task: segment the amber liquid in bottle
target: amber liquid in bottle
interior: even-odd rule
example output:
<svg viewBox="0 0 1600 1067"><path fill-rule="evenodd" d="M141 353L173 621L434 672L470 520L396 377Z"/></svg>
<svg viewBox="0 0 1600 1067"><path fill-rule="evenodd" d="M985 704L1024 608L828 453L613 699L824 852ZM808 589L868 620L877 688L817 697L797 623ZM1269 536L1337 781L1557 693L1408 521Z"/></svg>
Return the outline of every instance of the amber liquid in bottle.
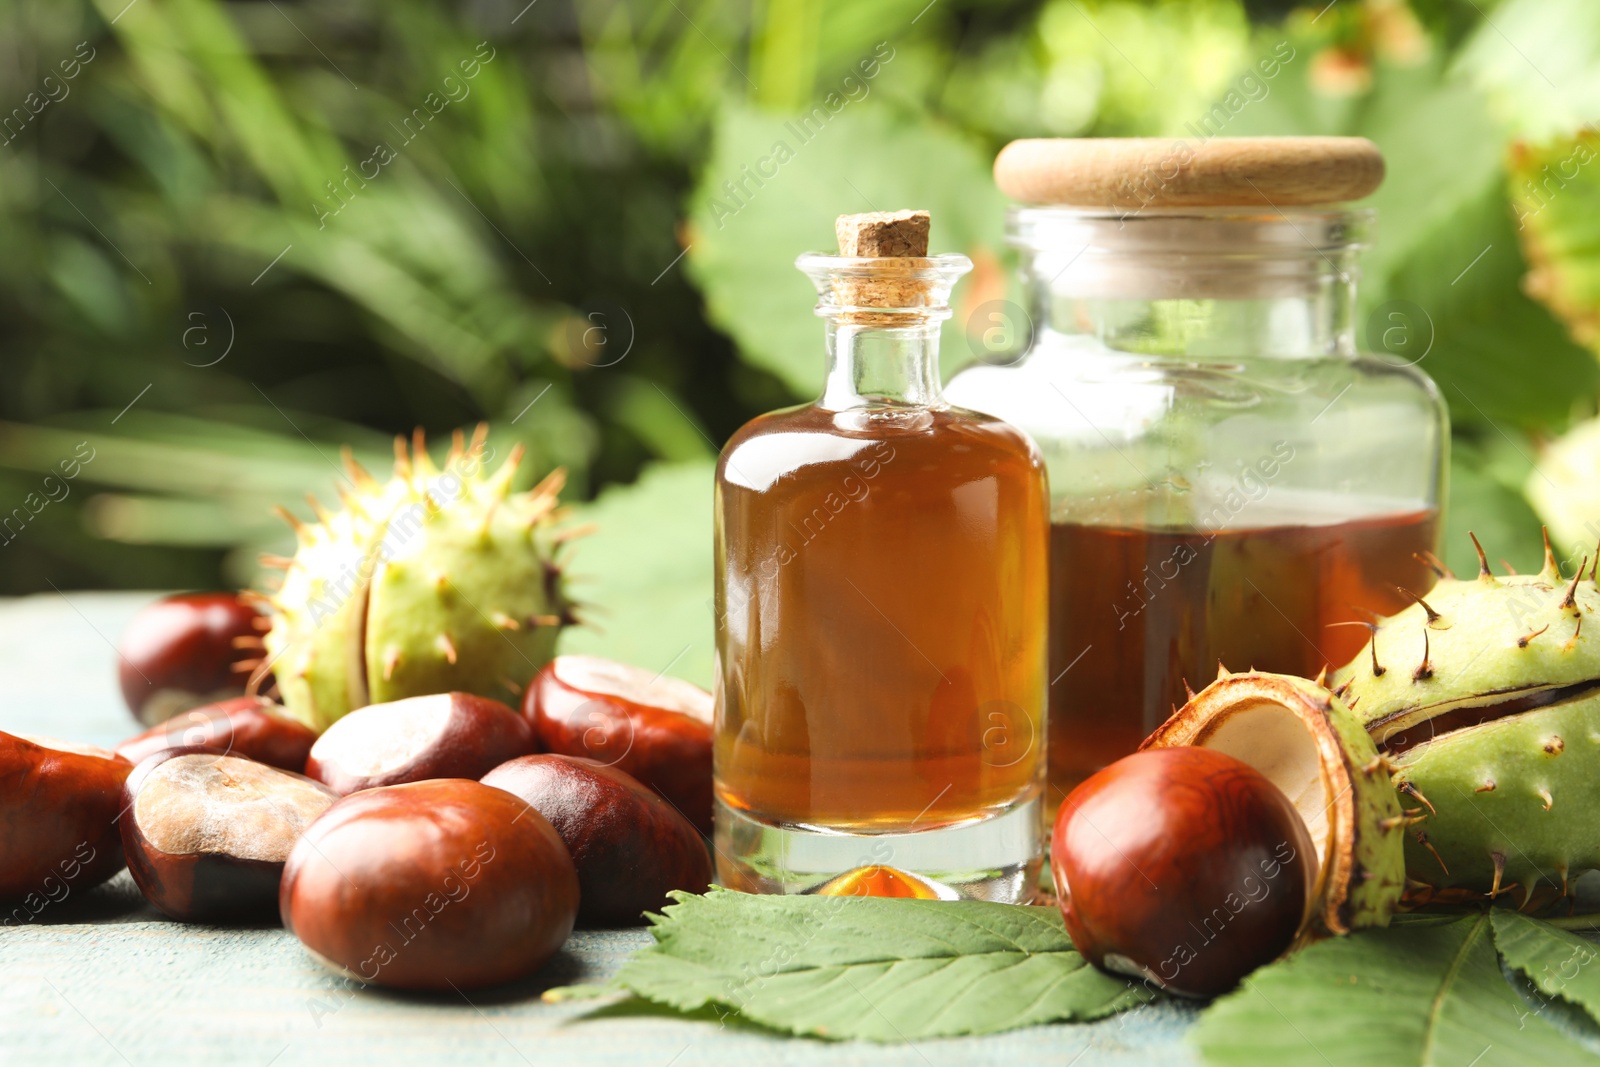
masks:
<svg viewBox="0 0 1600 1067"><path fill-rule="evenodd" d="M812 406L760 417L729 442L719 471L718 532L721 709L716 742L717 790L721 803L764 822L851 831L928 829L985 816L1040 791L1046 609L1046 495L1040 458L1025 435L1000 421L952 409L897 412L831 411Z"/></svg>
<svg viewBox="0 0 1600 1067"><path fill-rule="evenodd" d="M1437 513L1429 508L1344 522L1203 531L1168 531L1070 523L1051 525L1049 756L1052 806L1091 773L1129 753L1185 699L1185 680L1197 690L1216 676L1219 661L1230 670L1254 669L1314 677L1324 665L1339 667L1358 652L1368 639L1364 611L1390 614L1411 602L1396 587L1425 590L1433 576L1415 556L1435 546Z"/></svg>

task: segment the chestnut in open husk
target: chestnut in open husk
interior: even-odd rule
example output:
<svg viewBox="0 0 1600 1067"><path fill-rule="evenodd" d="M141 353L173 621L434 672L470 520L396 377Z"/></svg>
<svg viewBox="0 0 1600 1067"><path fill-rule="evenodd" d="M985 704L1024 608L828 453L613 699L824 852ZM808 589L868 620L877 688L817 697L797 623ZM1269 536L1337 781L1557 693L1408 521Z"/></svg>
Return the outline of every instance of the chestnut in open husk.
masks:
<svg viewBox="0 0 1600 1067"><path fill-rule="evenodd" d="M568 848L576 868L581 891L578 922L586 926L638 925L646 910L658 910L670 902L667 894L672 891L705 892L712 875L709 853L698 831L656 794L624 772L589 759L553 754L523 756L497 767L482 779L483 784L506 790L533 807L550 822Z"/></svg>
<svg viewBox="0 0 1600 1067"><path fill-rule="evenodd" d="M304 776L236 756L219 755L207 749L162 750L140 763L126 781L121 829L129 869L145 898L162 912L180 921L211 922L260 919L272 914L285 861L304 830L338 799L330 789Z"/></svg>
<svg viewBox="0 0 1600 1067"><path fill-rule="evenodd" d="M287 714L280 706L264 697L242 696L191 709L122 742L115 752L135 764L155 753L173 748L201 748L221 754L236 755L297 773L303 771L317 735L307 726Z"/></svg>
<svg viewBox="0 0 1600 1067"><path fill-rule="evenodd" d="M653 789L676 808L705 836L712 831L712 732L713 700L711 694L689 683L597 657L582 655L557 656L528 684L523 710L535 727L541 747L548 752L590 758L623 771Z"/></svg>
<svg viewBox="0 0 1600 1067"><path fill-rule="evenodd" d="M124 632L118 647L119 681L127 705L138 720L147 725L159 724L186 709L244 694L251 666L260 661L261 637L268 623L265 617L235 594L219 592L173 595L146 606L135 615Z"/></svg>
<svg viewBox="0 0 1600 1067"><path fill-rule="evenodd" d="M285 870L279 899L282 921L320 962L357 980L400 988L457 991L508 982L533 972L561 947L573 928L579 900L578 879L561 837L537 811L503 790L461 779L441 779L362 791L342 799L300 840Z"/></svg>
<svg viewBox="0 0 1600 1067"><path fill-rule="evenodd" d="M1277 958L1291 946L1306 917L1317 861L1311 837L1290 799L1265 776L1240 760L1212 749L1179 747L1141 751L1100 770L1073 790L1059 811L1052 840L1051 862L1065 925L1080 953L1103 969L1144 979L1164 989L1185 995L1212 996L1228 991L1252 970Z"/></svg>
<svg viewBox="0 0 1600 1067"><path fill-rule="evenodd" d="M0 926L28 920L50 902L106 881L124 866L118 823L124 783L133 765L105 749L42 738L26 738L0 733L0 901L20 903L0 917Z"/></svg>
<svg viewBox="0 0 1600 1067"><path fill-rule="evenodd" d="M536 744L531 726L516 711L497 701L461 691L420 696L360 708L333 723L312 746L305 773L344 795L365 789L440 778L478 778L505 761L534 751Z"/></svg>

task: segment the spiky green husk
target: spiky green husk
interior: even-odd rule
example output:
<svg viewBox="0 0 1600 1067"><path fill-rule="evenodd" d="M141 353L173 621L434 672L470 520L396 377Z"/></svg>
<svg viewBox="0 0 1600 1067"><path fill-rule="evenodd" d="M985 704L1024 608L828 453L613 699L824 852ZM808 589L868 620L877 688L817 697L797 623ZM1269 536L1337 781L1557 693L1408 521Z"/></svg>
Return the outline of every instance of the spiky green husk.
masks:
<svg viewBox="0 0 1600 1067"><path fill-rule="evenodd" d="M1543 880L1567 890L1571 879L1586 870L1600 867L1600 833L1596 833L1594 813L1600 811L1600 697L1592 697L1472 727L1395 757L1395 782L1421 792L1435 808L1407 840L1407 863L1413 877L1430 885L1463 887L1493 893L1515 886L1524 894Z"/></svg>
<svg viewBox="0 0 1600 1067"><path fill-rule="evenodd" d="M1215 682L1194 696L1145 742L1143 748L1188 745L1215 748L1254 766L1285 791L1300 812L1319 850L1319 869L1307 928L1314 933L1342 934L1358 928L1387 925L1404 891L1403 827L1406 821L1398 794L1369 735L1339 698L1314 681L1256 671L1230 675L1224 671Z"/></svg>
<svg viewBox="0 0 1600 1067"><path fill-rule="evenodd" d="M1582 620L1600 608L1600 591L1591 579L1562 580L1552 559L1539 574L1496 577L1485 572L1467 581L1444 576L1417 603L1375 624L1367 647L1329 680L1335 688L1348 685L1347 698L1354 703L1363 722L1381 741L1413 725L1460 708L1485 704L1512 694L1591 681L1600 676L1600 624L1583 625Z"/></svg>
<svg viewBox="0 0 1600 1067"><path fill-rule="evenodd" d="M345 509L330 516L313 503L319 522L308 524L291 519L300 544L278 592L269 598L274 619L264 645L285 705L297 717L319 731L358 706L459 689L515 704L526 681L553 656L559 632L572 613L555 555L568 534L556 531L559 472L528 493L512 493L511 484L522 454L518 446L494 475L484 476L483 427L467 446L458 435L443 472L431 463L419 433L410 452L397 440L395 476L382 486L346 456L353 492L341 492Z"/></svg>
<svg viewBox="0 0 1600 1067"><path fill-rule="evenodd" d="M1339 750L1354 786L1356 805L1352 826L1350 889L1338 915L1346 930L1387 925L1404 891L1404 819L1402 800L1392 781L1385 782L1389 770L1358 718L1338 698L1309 682L1311 699L1322 698L1325 717L1340 741Z"/></svg>
<svg viewBox="0 0 1600 1067"><path fill-rule="evenodd" d="M1564 578L1547 547L1545 568L1537 575L1492 576L1480 550L1480 574L1464 581L1447 574L1413 606L1375 624L1370 644L1333 678L1381 748L1409 730L1412 746L1392 756L1395 785L1426 808L1426 817L1407 834L1407 874L1421 884L1495 894L1515 884L1526 894L1542 881L1565 889L1572 877L1600 865L1600 837L1592 829L1600 795L1600 619L1585 623L1600 605L1600 593L1591 577ZM1551 704L1464 726L1464 716L1517 700Z"/></svg>

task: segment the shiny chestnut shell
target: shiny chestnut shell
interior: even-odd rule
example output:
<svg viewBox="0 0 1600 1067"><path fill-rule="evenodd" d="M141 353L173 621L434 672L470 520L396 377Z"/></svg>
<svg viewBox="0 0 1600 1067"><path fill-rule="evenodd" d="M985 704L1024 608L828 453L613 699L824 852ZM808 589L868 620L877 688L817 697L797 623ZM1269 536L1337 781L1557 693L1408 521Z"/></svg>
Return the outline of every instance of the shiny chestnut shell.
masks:
<svg viewBox="0 0 1600 1067"><path fill-rule="evenodd" d="M576 867L581 892L578 922L585 926L619 926L640 924L644 912L658 910L670 902L668 891L704 892L713 876L708 849L698 831L671 806L633 777L591 759L553 754L523 756L498 767L483 778L482 783L509 791L548 819L566 845Z"/></svg>
<svg viewBox="0 0 1600 1067"><path fill-rule="evenodd" d="M0 916L0 926L24 923L50 903L104 882L124 866L118 819L122 808L124 783L134 766L107 750L44 738L32 739L0 733L0 901L8 905Z"/></svg>
<svg viewBox="0 0 1600 1067"><path fill-rule="evenodd" d="M332 791L307 777L236 756L219 754L201 747L160 750L137 765L125 784L122 838L130 873L148 901L171 918L187 922L255 921L272 918L284 862L303 831L338 799Z"/></svg>
<svg viewBox="0 0 1600 1067"><path fill-rule="evenodd" d="M361 981L399 988L456 991L508 982L532 973L560 948L573 928L579 897L578 880L566 848L550 823L516 797L473 780L441 779L361 791L341 800L300 840L286 867L279 898L282 921L320 961Z"/></svg>
<svg viewBox="0 0 1600 1067"><path fill-rule="evenodd" d="M1060 807L1052 839L1051 862L1065 925L1080 953L1104 969L1145 979L1171 992L1210 997L1231 990L1244 976L1288 950L1304 920L1317 860L1307 829L1288 797L1260 772L1233 757L1211 749L1176 747L1142 751L1111 764L1080 784Z"/></svg>
<svg viewBox="0 0 1600 1067"><path fill-rule="evenodd" d="M142 608L127 625L118 646L119 681L125 701L136 718L148 725L158 724L186 709L244 693L248 675L238 664L260 657L248 647L258 647L265 617L234 593L215 592L173 595Z"/></svg>
<svg viewBox="0 0 1600 1067"><path fill-rule="evenodd" d="M549 752L592 759L621 770L649 786L680 811L702 835L712 831L712 734L713 700L711 694L686 682L594 656L557 656L531 680L524 697L523 712L534 725L541 748Z"/></svg>
<svg viewBox="0 0 1600 1067"><path fill-rule="evenodd" d="M317 735L311 728L289 715L278 704L264 697L242 696L190 709L120 743L115 752L135 764L155 753L174 748L201 748L221 754L233 754L296 773L303 771Z"/></svg>
<svg viewBox="0 0 1600 1067"><path fill-rule="evenodd" d="M314 743L304 769L307 775L325 783L342 796L364 789L441 778L478 778L501 763L532 751L537 747L531 725L513 709L497 701L462 691L412 697L359 708L333 723Z"/></svg>

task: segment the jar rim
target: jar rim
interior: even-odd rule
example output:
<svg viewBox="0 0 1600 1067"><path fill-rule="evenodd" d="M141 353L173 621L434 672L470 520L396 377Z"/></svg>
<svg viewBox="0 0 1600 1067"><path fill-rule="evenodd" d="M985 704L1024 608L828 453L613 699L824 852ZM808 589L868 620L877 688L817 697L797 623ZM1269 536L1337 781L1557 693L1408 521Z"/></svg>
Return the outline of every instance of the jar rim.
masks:
<svg viewBox="0 0 1600 1067"><path fill-rule="evenodd" d="M1370 208L1336 206L1268 208L1240 207L1171 207L1130 212L1071 206L1014 205L1007 213L1007 244L1020 251L1055 293L1126 299L1252 299L1306 296L1328 285L1354 286L1359 252L1370 245L1377 213Z"/></svg>
<svg viewBox="0 0 1600 1067"><path fill-rule="evenodd" d="M1029 234L1037 230L1078 227L1106 251L1130 251L1157 235L1167 239L1161 243L1195 253L1203 252L1207 241L1220 253L1259 250L1278 243L1293 251L1297 242L1309 252L1316 250L1369 248L1376 229L1377 211L1369 207L1326 206L1267 208L1240 206L1214 207L1152 207L1125 212L1112 208L1063 205L1010 205L1006 218L1007 243L1022 250L1039 246ZM1311 242L1309 233L1315 231L1326 238L1322 243ZM1286 239L1273 241L1274 234Z"/></svg>

